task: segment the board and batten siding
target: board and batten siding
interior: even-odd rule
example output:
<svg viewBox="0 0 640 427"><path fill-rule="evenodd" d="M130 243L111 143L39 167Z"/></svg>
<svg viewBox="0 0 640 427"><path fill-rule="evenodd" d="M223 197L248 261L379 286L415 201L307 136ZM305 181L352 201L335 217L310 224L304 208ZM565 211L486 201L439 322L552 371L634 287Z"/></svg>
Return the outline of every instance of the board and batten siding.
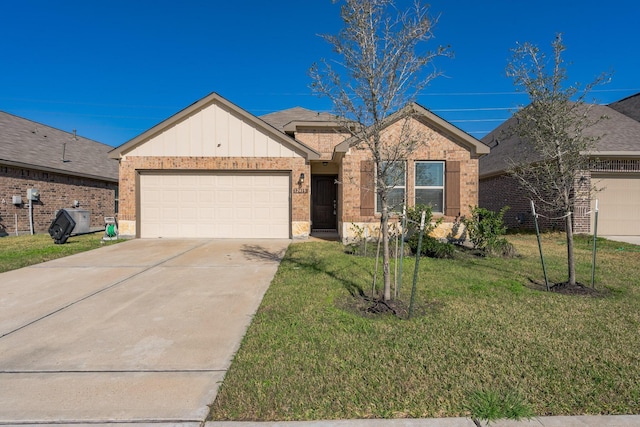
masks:
<svg viewBox="0 0 640 427"><path fill-rule="evenodd" d="M128 152L127 156L153 156L198 157L268 157L273 158L300 157L295 151L272 138L266 133L256 128L239 117L214 103L204 108L149 139L143 144Z"/></svg>

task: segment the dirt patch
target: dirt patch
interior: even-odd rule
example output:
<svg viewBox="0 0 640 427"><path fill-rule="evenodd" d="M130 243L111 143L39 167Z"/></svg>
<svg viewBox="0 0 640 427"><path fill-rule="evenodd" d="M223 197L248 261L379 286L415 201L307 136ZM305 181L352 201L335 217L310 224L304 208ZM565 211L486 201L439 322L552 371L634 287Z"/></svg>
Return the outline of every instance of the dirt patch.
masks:
<svg viewBox="0 0 640 427"><path fill-rule="evenodd" d="M602 293L597 290L585 285L578 283L571 285L567 282L563 282L561 283L557 283L551 286L550 287L550 291L567 295L576 295L593 296L597 297L602 296Z"/></svg>
<svg viewBox="0 0 640 427"><path fill-rule="evenodd" d="M378 318L387 316L391 316L403 319L408 319L409 309L409 303L399 299L395 299L388 301L384 301L379 298L374 298L364 295L350 295L336 301L336 305L341 309L360 316L368 318ZM415 301L412 316L417 317L423 316L430 311L436 310L439 306L435 301L426 303Z"/></svg>
<svg viewBox="0 0 640 427"><path fill-rule="evenodd" d="M599 298L608 296L606 290L600 289L595 289L589 286L579 283L572 285L567 282L563 282L559 283L549 283L549 291L565 295L587 296ZM535 281L531 279L529 280L536 290L547 290L544 282Z"/></svg>

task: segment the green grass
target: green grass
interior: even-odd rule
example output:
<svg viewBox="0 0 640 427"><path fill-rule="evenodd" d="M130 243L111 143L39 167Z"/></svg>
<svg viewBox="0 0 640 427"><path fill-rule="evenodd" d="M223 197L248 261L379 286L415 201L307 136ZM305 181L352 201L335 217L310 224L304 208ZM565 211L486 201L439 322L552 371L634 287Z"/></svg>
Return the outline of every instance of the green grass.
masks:
<svg viewBox="0 0 640 427"><path fill-rule="evenodd" d="M41 234L17 236L8 236L0 238L0 273L32 265L81 252L93 249L106 245L113 244L119 242L118 240L105 242L102 241L103 233L95 233L70 237L65 244L55 244L52 238L47 234Z"/></svg>
<svg viewBox="0 0 640 427"><path fill-rule="evenodd" d="M217 420L295 420L369 418L470 416L471 397L489 389L501 396L515 395L537 415L608 414L640 414L640 274L640 247L602 240L599 244L596 284L601 296L564 295L542 291L543 280L535 235L513 235L508 237L522 256L513 260L464 256L451 260L421 259L417 300L424 312L408 321L394 317L368 318L348 309L351 294L370 291L374 259L347 255L339 243L308 243L291 245L249 329L212 406L211 418ZM561 234L548 234L542 240L551 281L566 281L565 242ZM579 281L590 283L591 244L588 238L576 239ZM402 299L408 302L414 261L405 259Z"/></svg>

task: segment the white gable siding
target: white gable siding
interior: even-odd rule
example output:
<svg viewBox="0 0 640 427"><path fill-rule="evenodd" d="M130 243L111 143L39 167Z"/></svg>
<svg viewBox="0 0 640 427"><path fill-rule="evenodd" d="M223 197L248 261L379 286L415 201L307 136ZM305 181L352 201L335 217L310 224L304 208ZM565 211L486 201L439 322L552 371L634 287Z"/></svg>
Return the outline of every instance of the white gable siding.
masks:
<svg viewBox="0 0 640 427"><path fill-rule="evenodd" d="M294 151L271 137L266 133L216 104L211 104L203 109L196 112L190 116L159 134L154 136L129 152L126 156L201 157L299 157Z"/></svg>

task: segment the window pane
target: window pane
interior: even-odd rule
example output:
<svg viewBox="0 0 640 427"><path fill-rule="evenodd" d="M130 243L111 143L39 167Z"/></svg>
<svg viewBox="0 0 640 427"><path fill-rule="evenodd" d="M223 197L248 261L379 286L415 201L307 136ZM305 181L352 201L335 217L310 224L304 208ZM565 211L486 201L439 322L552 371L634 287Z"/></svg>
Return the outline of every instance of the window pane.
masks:
<svg viewBox="0 0 640 427"><path fill-rule="evenodd" d="M431 206L433 212L443 213L443 189L415 189L415 200L416 204L422 204L426 205Z"/></svg>
<svg viewBox="0 0 640 427"><path fill-rule="evenodd" d="M416 177L415 186L443 186L444 164L441 162L416 162L415 166Z"/></svg>
<svg viewBox="0 0 640 427"><path fill-rule="evenodd" d="M387 186L405 186L405 162L401 161L396 162L383 162L383 171L386 173L385 178L385 182Z"/></svg>
<svg viewBox="0 0 640 427"><path fill-rule="evenodd" d="M396 188L391 190L390 190L387 197L388 201L389 208L389 212L402 212L402 206L404 202L404 188ZM381 201L379 197L377 197L377 212L382 212L382 205Z"/></svg>

